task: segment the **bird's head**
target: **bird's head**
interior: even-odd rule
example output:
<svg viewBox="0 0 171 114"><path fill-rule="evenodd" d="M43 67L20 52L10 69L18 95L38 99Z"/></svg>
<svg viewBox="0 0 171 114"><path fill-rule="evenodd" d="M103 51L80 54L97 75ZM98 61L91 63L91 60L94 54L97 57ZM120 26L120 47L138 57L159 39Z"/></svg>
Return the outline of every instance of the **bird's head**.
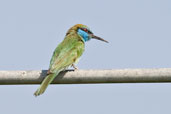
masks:
<svg viewBox="0 0 171 114"><path fill-rule="evenodd" d="M95 39L103 41L107 43L109 42L99 37L94 35L92 31L85 25L81 24L76 24L76 25L72 27L69 31L71 30L75 30L76 31L78 35L80 35L84 42L89 41L91 39Z"/></svg>

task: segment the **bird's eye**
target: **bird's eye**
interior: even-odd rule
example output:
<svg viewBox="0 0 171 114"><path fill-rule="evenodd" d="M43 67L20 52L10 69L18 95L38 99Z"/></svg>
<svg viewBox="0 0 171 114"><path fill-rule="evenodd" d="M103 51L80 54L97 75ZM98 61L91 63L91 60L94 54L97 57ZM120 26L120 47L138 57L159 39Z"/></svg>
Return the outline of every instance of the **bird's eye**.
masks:
<svg viewBox="0 0 171 114"><path fill-rule="evenodd" d="M83 30L86 32L88 32L88 30L86 29Z"/></svg>
<svg viewBox="0 0 171 114"><path fill-rule="evenodd" d="M86 32L88 32L88 30L86 28L82 29Z"/></svg>

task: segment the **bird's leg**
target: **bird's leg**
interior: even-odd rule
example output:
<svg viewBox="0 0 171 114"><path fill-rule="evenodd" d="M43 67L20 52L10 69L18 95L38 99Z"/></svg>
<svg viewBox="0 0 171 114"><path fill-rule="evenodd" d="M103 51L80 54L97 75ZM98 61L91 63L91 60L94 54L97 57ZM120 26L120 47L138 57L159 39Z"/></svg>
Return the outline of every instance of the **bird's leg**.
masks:
<svg viewBox="0 0 171 114"><path fill-rule="evenodd" d="M72 66L74 69L74 70L78 70L78 66L77 68L73 63Z"/></svg>

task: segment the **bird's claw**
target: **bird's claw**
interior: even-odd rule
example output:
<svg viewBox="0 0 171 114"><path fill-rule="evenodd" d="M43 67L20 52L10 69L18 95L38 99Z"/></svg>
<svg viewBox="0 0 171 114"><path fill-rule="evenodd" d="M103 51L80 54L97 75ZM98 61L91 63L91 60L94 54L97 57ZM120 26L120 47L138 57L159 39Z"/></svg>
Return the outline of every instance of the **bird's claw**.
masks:
<svg viewBox="0 0 171 114"><path fill-rule="evenodd" d="M77 68L73 63L72 66L74 69L74 70L78 70L78 66Z"/></svg>

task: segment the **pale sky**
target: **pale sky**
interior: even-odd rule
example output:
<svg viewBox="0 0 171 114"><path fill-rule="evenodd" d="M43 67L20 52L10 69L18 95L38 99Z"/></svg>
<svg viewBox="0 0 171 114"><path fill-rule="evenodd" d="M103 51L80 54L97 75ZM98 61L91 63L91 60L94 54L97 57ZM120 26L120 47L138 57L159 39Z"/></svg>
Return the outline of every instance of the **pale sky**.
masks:
<svg viewBox="0 0 171 114"><path fill-rule="evenodd" d="M96 0L88 0L84 1L76 0L68 1L70 0L56 0L52 1L34 0L25 1L21 0L0 0L0 7L0 70L37 70L48 69L50 59L55 48L63 39L68 29L78 23L85 24L97 35L109 41L109 45L100 41L92 40L86 43L86 47L85 52L82 56L78 65L79 69L113 69L136 68L171 68L171 55L170 51L171 47L171 1L167 0L121 0L117 1L113 0L106 0L102 1ZM46 92L41 96L36 98L32 95L39 86L40 85L30 85L14 86L8 85L0 86L0 109L0 113L5 114L51 114L49 113L70 114L171 114L170 106L171 106L171 83L159 84L143 84L100 84L72 85L53 85L49 86Z"/></svg>

